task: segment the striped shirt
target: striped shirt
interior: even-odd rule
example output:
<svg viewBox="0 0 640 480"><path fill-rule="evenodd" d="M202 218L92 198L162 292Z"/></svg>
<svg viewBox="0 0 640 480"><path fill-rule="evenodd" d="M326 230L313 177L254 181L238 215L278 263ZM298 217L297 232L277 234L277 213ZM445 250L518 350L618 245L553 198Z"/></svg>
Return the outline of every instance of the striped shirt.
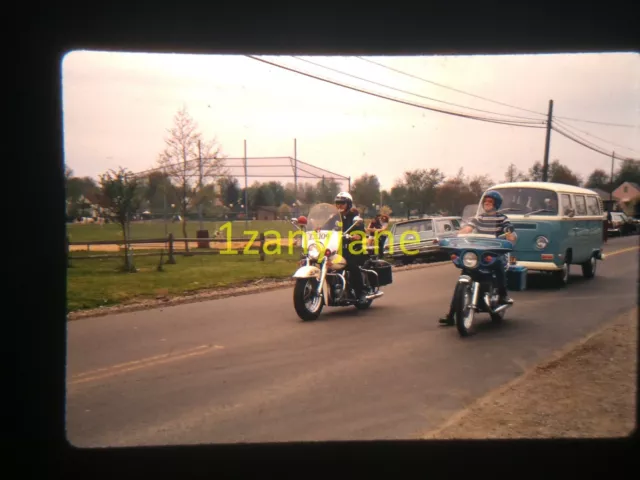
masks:
<svg viewBox="0 0 640 480"><path fill-rule="evenodd" d="M481 214L469 220L469 225L474 226L478 234L486 234L498 236L510 231L514 231L513 226L505 215L500 213L493 215Z"/></svg>

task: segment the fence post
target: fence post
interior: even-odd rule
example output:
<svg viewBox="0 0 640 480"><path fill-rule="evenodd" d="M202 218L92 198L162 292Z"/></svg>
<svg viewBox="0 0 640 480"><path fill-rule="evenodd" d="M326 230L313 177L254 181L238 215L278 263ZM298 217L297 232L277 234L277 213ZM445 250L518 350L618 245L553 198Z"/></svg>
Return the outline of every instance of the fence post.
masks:
<svg viewBox="0 0 640 480"><path fill-rule="evenodd" d="M260 261L264 261L265 259L265 248L264 250L265 237L264 233L260 233L259 239L260 237L260 242L259 253Z"/></svg>
<svg viewBox="0 0 640 480"><path fill-rule="evenodd" d="M174 256L174 237L172 233L169 233L168 238L169 247L168 250L168 259L166 263L169 264L175 264L176 262Z"/></svg>
<svg viewBox="0 0 640 480"><path fill-rule="evenodd" d="M72 263L70 253L70 242L69 237L67 234L65 237L65 245L67 260L67 267L72 267Z"/></svg>

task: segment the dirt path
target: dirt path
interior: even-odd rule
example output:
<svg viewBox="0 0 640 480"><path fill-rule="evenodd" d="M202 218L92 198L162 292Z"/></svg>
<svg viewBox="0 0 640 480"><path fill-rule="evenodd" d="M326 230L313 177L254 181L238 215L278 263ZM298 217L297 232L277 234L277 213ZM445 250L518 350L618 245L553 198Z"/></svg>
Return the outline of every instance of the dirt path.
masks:
<svg viewBox="0 0 640 480"><path fill-rule="evenodd" d="M601 330L564 350L550 360L536 367L524 375L482 398L471 406L450 419L437 429L425 435L424 439L462 439L559 438L627 437L635 427L636 405L637 337L637 310L635 309L610 322Z"/></svg>

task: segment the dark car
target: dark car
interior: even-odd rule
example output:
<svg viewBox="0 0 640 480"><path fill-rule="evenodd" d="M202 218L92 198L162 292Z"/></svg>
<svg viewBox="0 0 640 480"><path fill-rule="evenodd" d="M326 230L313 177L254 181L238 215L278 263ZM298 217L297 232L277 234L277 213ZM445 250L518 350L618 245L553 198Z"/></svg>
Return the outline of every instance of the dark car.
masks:
<svg viewBox="0 0 640 480"><path fill-rule="evenodd" d="M439 246L440 239L455 236L461 227L461 217L430 216L421 218L407 220L395 223L391 228L391 235L384 248L384 256L407 265L417 260L428 261L446 256ZM401 241L404 245L404 250L411 253L403 252Z"/></svg>
<svg viewBox="0 0 640 480"><path fill-rule="evenodd" d="M640 223L636 220L629 217L623 212L611 212L611 221L608 226L608 230L609 234L614 234L622 236L627 235L638 233L640 230Z"/></svg>

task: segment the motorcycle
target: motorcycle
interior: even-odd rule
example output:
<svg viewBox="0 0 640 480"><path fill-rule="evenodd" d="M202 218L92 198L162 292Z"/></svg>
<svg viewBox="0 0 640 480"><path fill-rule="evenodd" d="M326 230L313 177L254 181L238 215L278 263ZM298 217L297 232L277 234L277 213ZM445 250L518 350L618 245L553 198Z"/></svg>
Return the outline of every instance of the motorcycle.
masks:
<svg viewBox="0 0 640 480"><path fill-rule="evenodd" d="M360 310L367 310L374 300L383 296L381 287L392 283L392 267L389 263L377 258L372 252L371 248L367 249L367 259L360 268L366 295L366 302L359 304L350 285L346 259L339 254L344 235L364 223L362 217L356 216L352 226L343 233L339 221L339 212L333 204L321 203L312 207L307 217L301 216L290 222L303 232L304 252L298 269L293 276L296 280L293 295L294 307L297 314L304 322L317 319L325 306L334 307L354 306ZM359 244L354 249L362 248Z"/></svg>
<svg viewBox="0 0 640 480"><path fill-rule="evenodd" d="M477 313L488 313L492 322L498 323L503 320L506 310L513 305L500 305L495 272L489 268L501 255L505 260L505 271L510 269L509 255L513 248L513 244L505 239L505 234L498 237L475 233L460 234L456 237L443 239L440 244L442 249L451 253L451 262L462 271L454 293L454 315L456 327L461 337L467 337L474 333L474 318ZM465 207L462 217L463 224L468 224L468 220L475 215L479 207L475 204ZM505 209L498 212L510 210Z"/></svg>

